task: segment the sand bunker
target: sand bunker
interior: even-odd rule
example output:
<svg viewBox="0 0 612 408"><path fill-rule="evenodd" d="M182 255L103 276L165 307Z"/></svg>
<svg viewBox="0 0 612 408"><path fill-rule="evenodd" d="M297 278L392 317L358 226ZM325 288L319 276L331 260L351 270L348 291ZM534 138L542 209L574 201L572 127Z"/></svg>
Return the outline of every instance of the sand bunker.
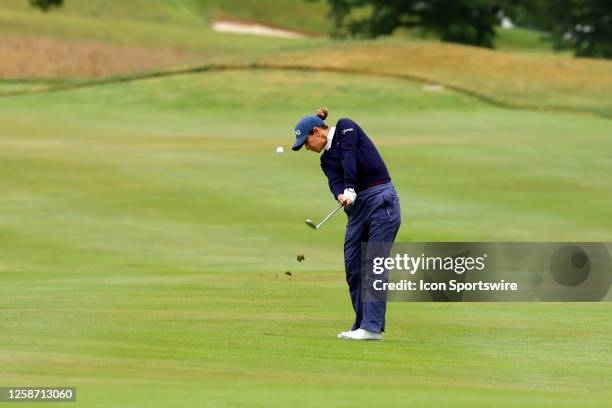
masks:
<svg viewBox="0 0 612 408"><path fill-rule="evenodd" d="M300 33L287 30L279 29L253 23L242 23L227 21L218 21L212 24L213 30L220 32L265 36L269 36L294 39L305 38L306 36Z"/></svg>

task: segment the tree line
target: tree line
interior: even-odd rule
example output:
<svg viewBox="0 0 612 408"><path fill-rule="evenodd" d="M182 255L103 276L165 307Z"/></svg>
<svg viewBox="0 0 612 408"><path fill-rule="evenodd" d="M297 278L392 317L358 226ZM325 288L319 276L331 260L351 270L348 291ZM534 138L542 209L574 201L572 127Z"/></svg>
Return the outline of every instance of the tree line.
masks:
<svg viewBox="0 0 612 408"><path fill-rule="evenodd" d="M34 7L38 8L46 12L47 11L54 7L59 7L63 4L63 0L29 0L31 5Z"/></svg>
<svg viewBox="0 0 612 408"><path fill-rule="evenodd" d="M573 49L577 56L612 58L612 0L327 0L331 9L330 14L335 22L338 34L371 38L391 34L399 27L416 28L425 33L433 33L443 41L493 48L496 28L506 16L518 25L541 31L552 43L556 49Z"/></svg>
<svg viewBox="0 0 612 408"><path fill-rule="evenodd" d="M391 34L397 29L402 27L418 29L425 33L433 33L443 41L493 48L497 27L505 16L519 25L541 31L552 43L555 49L572 49L576 56L603 58L612 58L612 0L326 0L330 7L330 14L336 26L336 34L340 36L352 36L372 38ZM64 0L29 0L32 5L45 11L62 5Z"/></svg>

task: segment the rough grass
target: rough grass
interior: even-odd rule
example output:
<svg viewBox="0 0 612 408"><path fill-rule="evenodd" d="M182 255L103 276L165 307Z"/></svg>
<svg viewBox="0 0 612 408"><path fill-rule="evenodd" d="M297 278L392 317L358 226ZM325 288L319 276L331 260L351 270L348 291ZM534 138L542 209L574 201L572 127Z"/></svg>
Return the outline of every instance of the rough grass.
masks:
<svg viewBox="0 0 612 408"><path fill-rule="evenodd" d="M480 48L438 43L427 41L409 41L389 40L385 41L336 43L318 48L317 52L326 58L312 59L308 51L287 53L267 60L271 63L294 66L308 66L319 69L352 70L366 73L403 76L446 85L475 94L504 105L526 109L589 112L612 117L612 99L607 97L612 91L612 62L588 59L576 59L563 56L520 54L513 54Z"/></svg>
<svg viewBox="0 0 612 408"><path fill-rule="evenodd" d="M0 78L81 78L104 77L128 72L141 71L154 67L173 66L198 62L201 57L193 53L172 49L161 48L153 50L141 47L72 40L67 41L50 38L9 35L2 35L0 43Z"/></svg>

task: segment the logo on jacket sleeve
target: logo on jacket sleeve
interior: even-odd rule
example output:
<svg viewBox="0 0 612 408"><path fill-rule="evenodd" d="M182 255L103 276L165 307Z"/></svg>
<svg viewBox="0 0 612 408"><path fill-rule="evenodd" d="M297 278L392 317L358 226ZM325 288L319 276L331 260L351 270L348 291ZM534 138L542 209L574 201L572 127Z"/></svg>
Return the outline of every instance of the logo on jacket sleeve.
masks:
<svg viewBox="0 0 612 408"><path fill-rule="evenodd" d="M343 129L342 132L343 135L354 130L354 128L346 128L348 129Z"/></svg>

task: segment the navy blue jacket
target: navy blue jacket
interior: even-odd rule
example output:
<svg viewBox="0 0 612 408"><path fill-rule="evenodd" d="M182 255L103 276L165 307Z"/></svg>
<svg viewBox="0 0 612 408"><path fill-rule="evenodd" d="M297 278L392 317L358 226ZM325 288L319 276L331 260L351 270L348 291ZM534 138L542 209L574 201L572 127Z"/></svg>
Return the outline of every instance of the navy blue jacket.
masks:
<svg viewBox="0 0 612 408"><path fill-rule="evenodd" d="M375 185L383 184L391 180L385 164L373 143L357 123L347 118L342 118L337 122L336 127L330 148L321 155L321 167L328 179L330 189L335 199L347 188L354 188L357 193Z"/></svg>

